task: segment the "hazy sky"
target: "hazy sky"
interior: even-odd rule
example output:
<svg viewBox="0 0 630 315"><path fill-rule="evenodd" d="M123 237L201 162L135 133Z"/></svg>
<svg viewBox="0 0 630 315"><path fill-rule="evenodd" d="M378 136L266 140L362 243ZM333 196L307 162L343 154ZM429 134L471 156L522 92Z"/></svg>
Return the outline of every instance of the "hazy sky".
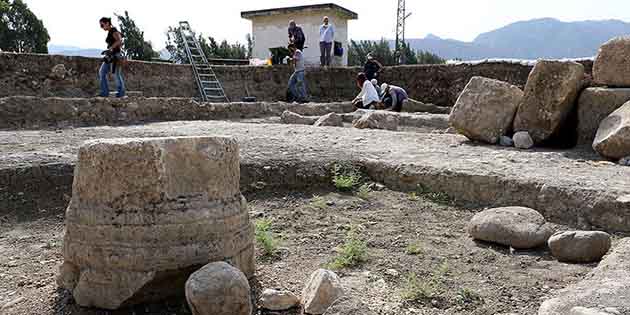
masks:
<svg viewBox="0 0 630 315"><path fill-rule="evenodd" d="M50 34L52 44L77 46L85 48L100 48L104 46L105 34L99 28L98 21L101 16L112 16L114 12L121 13L127 10L145 32L145 37L158 48L163 48L165 40L164 32L169 25L176 25L179 20L188 20L196 31L220 39L244 42L245 34L251 32L251 23L240 18L240 11L309 4L333 2L359 13L359 20L350 23L350 39L365 39L394 38L395 18L397 0L258 0L254 1L238 0L208 0L204 1L184 0L168 1L144 0L24 0L44 22ZM407 0L407 10L413 13L407 23L407 38L423 37L430 33L446 38L470 41L479 34L519 20L547 17L557 18L564 21L571 21L595 19L619 19L630 22L630 0L529 0L525 1L505 0Z"/></svg>

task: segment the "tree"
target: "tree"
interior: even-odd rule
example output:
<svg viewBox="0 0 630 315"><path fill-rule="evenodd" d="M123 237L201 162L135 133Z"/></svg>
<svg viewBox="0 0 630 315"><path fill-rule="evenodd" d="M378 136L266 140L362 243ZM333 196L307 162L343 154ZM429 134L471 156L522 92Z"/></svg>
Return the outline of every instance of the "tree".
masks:
<svg viewBox="0 0 630 315"><path fill-rule="evenodd" d="M0 0L0 49L4 51L13 51L23 53L48 53L47 45L50 39L48 32L44 25L22 0L15 0L11 2L8 0Z"/></svg>
<svg viewBox="0 0 630 315"><path fill-rule="evenodd" d="M207 37L207 38L202 35L198 35L198 41L202 50L207 58L226 59L246 59L248 55L247 49L248 48L239 43L231 44L224 39L220 44L211 36ZM179 31L180 27L170 27L166 34L167 38L166 49L170 52L172 62L185 64L190 63L186 54L183 40Z"/></svg>
<svg viewBox="0 0 630 315"><path fill-rule="evenodd" d="M391 49L388 41L382 39L378 42L372 41L361 41L357 42L351 39L350 47L348 53L348 61L350 66L362 66L367 60L367 55L370 54L376 59L384 65L388 66L397 65L398 61L394 51ZM402 43L401 51L403 63L406 64L441 64L445 63L445 60L436 55L429 52L421 51L419 52L411 48L410 43Z"/></svg>
<svg viewBox="0 0 630 315"><path fill-rule="evenodd" d="M144 32L140 30L133 19L129 15L126 10L123 15L116 15L119 21L120 31L123 37L123 48L127 56L135 60L141 60L150 61L151 59L159 57L159 54L153 50L151 43L144 40Z"/></svg>
<svg viewBox="0 0 630 315"><path fill-rule="evenodd" d="M251 34L247 34L246 36L247 48L247 56L248 58L252 58L253 54L253 48L254 44L252 35Z"/></svg>

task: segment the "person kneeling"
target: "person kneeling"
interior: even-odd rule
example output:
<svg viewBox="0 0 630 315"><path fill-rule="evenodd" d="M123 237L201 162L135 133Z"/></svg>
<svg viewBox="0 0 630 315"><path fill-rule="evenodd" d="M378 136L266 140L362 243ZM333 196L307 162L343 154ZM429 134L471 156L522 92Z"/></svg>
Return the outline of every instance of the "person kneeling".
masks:
<svg viewBox="0 0 630 315"><path fill-rule="evenodd" d="M357 77L357 85L361 90L357 97L353 100L353 104L356 108L361 109L378 109L382 107L379 96L373 84L369 81L364 73L359 73Z"/></svg>
<svg viewBox="0 0 630 315"><path fill-rule="evenodd" d="M383 94L383 101L385 104L385 110L397 112L401 112L404 101L409 98L407 93L404 89L397 86L391 85L386 84L388 83L382 83L381 90Z"/></svg>

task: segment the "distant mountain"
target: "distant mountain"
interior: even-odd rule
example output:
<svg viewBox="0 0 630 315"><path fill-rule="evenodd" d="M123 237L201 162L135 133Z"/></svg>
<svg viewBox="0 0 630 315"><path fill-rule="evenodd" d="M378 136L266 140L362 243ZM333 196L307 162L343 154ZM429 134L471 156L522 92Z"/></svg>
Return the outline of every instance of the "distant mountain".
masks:
<svg viewBox="0 0 630 315"><path fill-rule="evenodd" d="M550 18L545 18L533 20L517 22L493 31L481 34L472 42L466 42L449 39L443 39L431 34L422 39L407 39L412 48L430 51L448 59L474 60L493 58L535 59L542 58L556 59L590 57L596 55L601 44L616 36L630 35L630 23L616 20L565 22Z"/></svg>
<svg viewBox="0 0 630 315"><path fill-rule="evenodd" d="M95 57L100 57L103 50L101 49L86 49L78 47L73 46L53 45L48 45L49 54L57 55L72 56Z"/></svg>

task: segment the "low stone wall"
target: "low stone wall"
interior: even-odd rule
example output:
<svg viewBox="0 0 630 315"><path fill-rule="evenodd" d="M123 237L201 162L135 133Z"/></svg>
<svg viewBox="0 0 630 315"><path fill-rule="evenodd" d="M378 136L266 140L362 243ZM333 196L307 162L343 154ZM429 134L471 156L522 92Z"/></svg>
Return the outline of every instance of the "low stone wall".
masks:
<svg viewBox="0 0 630 315"><path fill-rule="evenodd" d="M0 53L0 97L21 95L47 97L91 97L98 94L97 75L100 59L92 58L29 54ZM483 76L505 81L523 87L531 70L531 66L505 62L490 62L475 64L403 66L389 67L382 73L381 80L405 87L412 98L442 106L452 106L461 91L472 76ZM223 84L230 101L238 101L248 95L257 97L259 101L277 101L285 98L287 82L292 71L289 66L260 67L238 66L214 66L215 71ZM132 61L125 67L125 76L128 90L142 91L144 96L153 97L195 97L197 93L190 66ZM360 68L345 67L328 69L312 68L307 70L308 91L315 101L326 102L352 99L359 92L354 79ZM51 73L52 68L59 64L64 64L67 71L62 78ZM592 62L584 61L587 71L591 72Z"/></svg>
<svg viewBox="0 0 630 315"><path fill-rule="evenodd" d="M318 104L268 103L263 102L253 103L200 103L190 98L147 98L143 97L123 99L109 98L44 98L29 96L17 96L13 97L0 98L0 129L28 129L78 127L106 125L125 125L154 122L185 120L215 120L257 118L272 116L279 116L286 110L309 116L325 115L331 112L344 113L355 111L351 102Z"/></svg>

